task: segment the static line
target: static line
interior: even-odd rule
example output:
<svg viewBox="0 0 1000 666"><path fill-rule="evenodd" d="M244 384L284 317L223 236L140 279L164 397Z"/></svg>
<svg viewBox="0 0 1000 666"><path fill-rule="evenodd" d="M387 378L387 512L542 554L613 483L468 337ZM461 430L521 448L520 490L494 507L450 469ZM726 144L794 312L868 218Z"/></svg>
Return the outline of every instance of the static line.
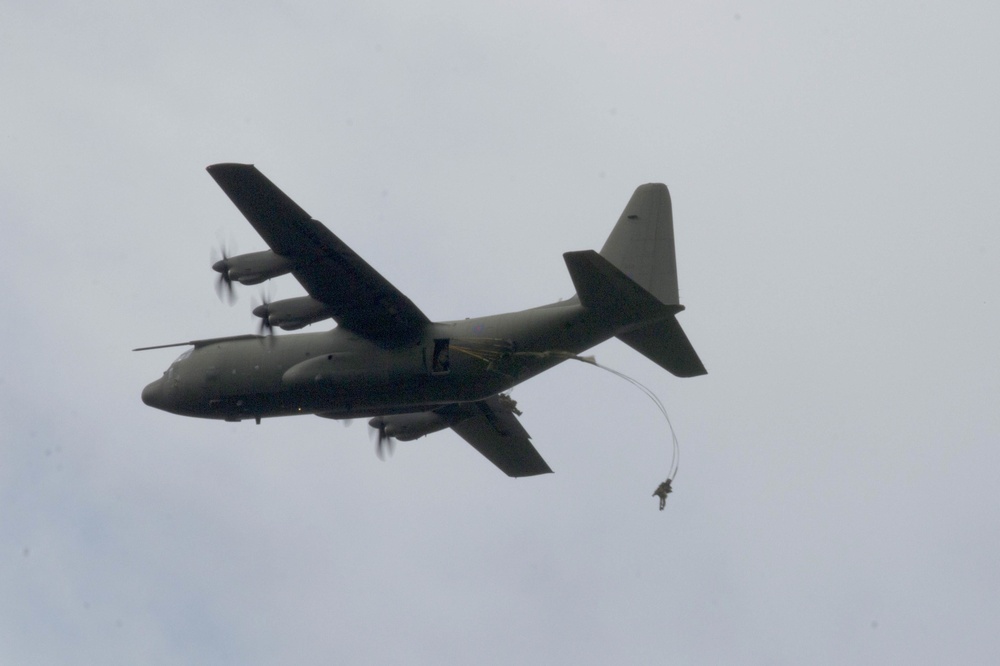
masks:
<svg viewBox="0 0 1000 666"><path fill-rule="evenodd" d="M570 355L567 357L595 366L611 373L627 381L638 388L650 398L664 416L671 434L672 458L667 478L672 482L675 478L679 467L679 442L667 411L661 400L647 387L637 380L621 372L597 362L595 358L591 356Z"/></svg>
<svg viewBox="0 0 1000 666"><path fill-rule="evenodd" d="M513 346L509 341L497 339L479 339L474 341L470 340L452 341L451 349L475 358L488 364L495 371L499 371L494 367L503 357L518 356L528 356L538 358L548 358L552 357L576 360L605 370L625 380L642 391L655 404L667 422L671 437L671 459L666 480L654 491L654 496L660 497L660 509L663 510L666 497L672 490L672 483L678 473L680 452L678 439L668 413L662 401L647 387L637 380L621 372L598 363L594 356L583 356L564 351L551 350L540 352L513 351Z"/></svg>
<svg viewBox="0 0 1000 666"><path fill-rule="evenodd" d="M637 380L621 372L598 363L594 356L582 356L562 351L547 351L543 352L514 352L514 355L525 355L539 357L555 357L576 360L605 370L627 381L642 391L657 407L663 415L668 425L671 437L672 456L667 478L654 492L654 496L660 497L660 509L663 510L666 497L672 490L672 482L676 477L679 467L679 442L668 413L662 401L647 387Z"/></svg>

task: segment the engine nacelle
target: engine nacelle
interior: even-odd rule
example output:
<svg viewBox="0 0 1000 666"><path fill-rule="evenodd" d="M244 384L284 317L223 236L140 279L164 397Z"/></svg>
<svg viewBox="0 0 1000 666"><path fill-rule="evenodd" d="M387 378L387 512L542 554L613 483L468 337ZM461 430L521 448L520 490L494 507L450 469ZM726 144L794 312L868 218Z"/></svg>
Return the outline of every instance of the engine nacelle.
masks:
<svg viewBox="0 0 1000 666"><path fill-rule="evenodd" d="M308 296L280 300L259 306L252 311L254 315L266 319L270 325L279 327L285 330L296 330L308 325L331 317L332 313L329 306Z"/></svg>
<svg viewBox="0 0 1000 666"><path fill-rule="evenodd" d="M385 436L402 441L410 441L434 432L440 431L453 425L453 421L434 412L426 412L399 414L376 417L369 421L370 427L383 431Z"/></svg>
<svg viewBox="0 0 1000 666"><path fill-rule="evenodd" d="M294 263L291 259L277 254L270 250L250 253L225 258L213 264L213 269L219 273L223 273L231 280L237 281L244 285L253 285L261 283L269 279L289 273L294 269Z"/></svg>

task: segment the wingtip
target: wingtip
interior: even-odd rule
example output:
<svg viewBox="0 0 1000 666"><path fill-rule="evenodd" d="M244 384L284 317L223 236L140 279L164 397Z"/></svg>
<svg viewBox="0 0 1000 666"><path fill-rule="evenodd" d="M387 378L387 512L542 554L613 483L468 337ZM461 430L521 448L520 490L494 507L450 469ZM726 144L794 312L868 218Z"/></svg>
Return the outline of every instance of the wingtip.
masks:
<svg viewBox="0 0 1000 666"><path fill-rule="evenodd" d="M211 174L212 174L224 171L230 171L255 169L254 164L247 164L231 162L229 163L218 163L210 165L205 169Z"/></svg>

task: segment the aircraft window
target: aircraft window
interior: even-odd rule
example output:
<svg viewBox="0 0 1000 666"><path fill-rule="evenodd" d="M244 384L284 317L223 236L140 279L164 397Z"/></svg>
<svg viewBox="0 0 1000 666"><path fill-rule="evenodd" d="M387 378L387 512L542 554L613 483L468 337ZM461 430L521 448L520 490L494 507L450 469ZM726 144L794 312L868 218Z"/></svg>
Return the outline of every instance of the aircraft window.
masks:
<svg viewBox="0 0 1000 666"><path fill-rule="evenodd" d="M192 355L194 349L190 348L184 352L179 356L178 357L175 362L179 362L184 360L191 356L191 353Z"/></svg>

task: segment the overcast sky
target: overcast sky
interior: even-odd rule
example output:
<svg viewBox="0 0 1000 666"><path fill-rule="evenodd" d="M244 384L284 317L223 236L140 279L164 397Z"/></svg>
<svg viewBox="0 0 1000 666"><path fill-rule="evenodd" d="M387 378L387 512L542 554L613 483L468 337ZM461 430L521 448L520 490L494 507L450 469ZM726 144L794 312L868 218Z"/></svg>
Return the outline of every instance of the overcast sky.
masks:
<svg viewBox="0 0 1000 666"><path fill-rule="evenodd" d="M13 664L532 663L986 664L1000 662L1000 491L999 243L1000 239L1000 8L988 2L516 2L490 3L14 2L0 3L0 313L0 662ZM222 241L244 252L266 247L203 169L224 161L252 162L412 299L433 320L519 310L573 294L561 253L600 247L636 185L667 182L673 198L684 327L711 374L681 381L614 339L594 349L598 360L647 384L666 404L681 441L680 471L665 512L650 495L669 466L668 433L656 406L621 379L582 364L566 364L514 390L525 426L555 475L510 480L450 431L399 446L389 462L378 461L362 420L349 427L309 416L234 424L177 417L143 406L138 395L182 350L130 352L133 347L252 332L252 287L230 308L216 299L209 256ZM270 286L279 299L304 293L287 275Z"/></svg>

